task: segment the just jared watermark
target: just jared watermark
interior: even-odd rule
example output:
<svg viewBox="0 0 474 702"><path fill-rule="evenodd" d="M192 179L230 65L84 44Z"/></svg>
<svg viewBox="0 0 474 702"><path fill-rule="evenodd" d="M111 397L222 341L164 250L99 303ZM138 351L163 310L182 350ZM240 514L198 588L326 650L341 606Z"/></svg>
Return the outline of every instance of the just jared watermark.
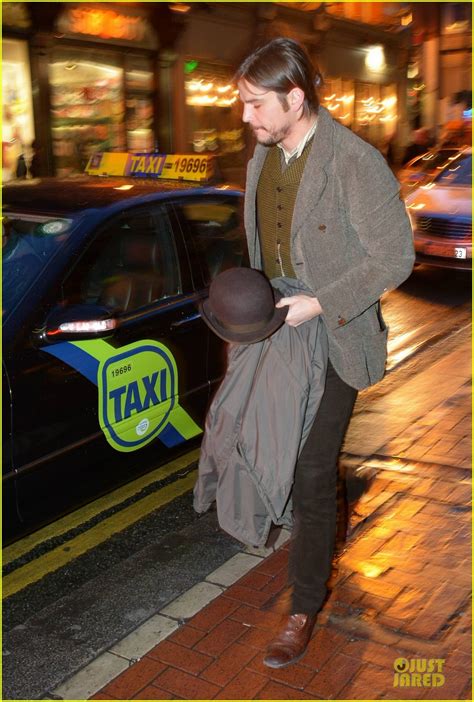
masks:
<svg viewBox="0 0 474 702"><path fill-rule="evenodd" d="M442 671L445 663L445 659L437 659L415 658L410 659L402 658L397 658L394 662L394 676L393 687L432 687L434 688L443 686L445 682L445 677Z"/></svg>

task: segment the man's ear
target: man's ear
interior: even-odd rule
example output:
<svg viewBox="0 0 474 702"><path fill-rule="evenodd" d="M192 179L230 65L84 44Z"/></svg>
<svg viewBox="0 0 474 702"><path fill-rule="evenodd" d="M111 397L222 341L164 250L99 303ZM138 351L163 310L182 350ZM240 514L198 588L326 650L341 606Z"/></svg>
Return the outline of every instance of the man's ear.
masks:
<svg viewBox="0 0 474 702"><path fill-rule="evenodd" d="M305 98L303 90L297 87L293 87L290 91L287 96L287 100L291 111L297 112L302 106L304 102L304 98Z"/></svg>

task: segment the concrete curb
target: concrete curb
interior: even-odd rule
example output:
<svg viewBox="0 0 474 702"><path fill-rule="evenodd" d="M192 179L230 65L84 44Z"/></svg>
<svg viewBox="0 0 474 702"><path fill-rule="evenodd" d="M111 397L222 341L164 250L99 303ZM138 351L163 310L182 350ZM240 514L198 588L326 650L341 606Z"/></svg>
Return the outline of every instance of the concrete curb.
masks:
<svg viewBox="0 0 474 702"><path fill-rule="evenodd" d="M262 547L258 548L248 547L242 552L235 555L207 576L204 581L198 583L169 603L149 619L121 640L114 644L81 670L55 688L50 696L43 699L54 699L75 700L88 699L129 667L139 661L142 657L204 607L286 542L290 537L289 529L283 528L271 548Z"/></svg>

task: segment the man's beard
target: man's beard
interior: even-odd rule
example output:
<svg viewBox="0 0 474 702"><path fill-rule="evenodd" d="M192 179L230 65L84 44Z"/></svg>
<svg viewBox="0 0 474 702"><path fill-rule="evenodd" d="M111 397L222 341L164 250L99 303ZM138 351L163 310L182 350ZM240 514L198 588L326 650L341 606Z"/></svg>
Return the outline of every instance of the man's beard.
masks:
<svg viewBox="0 0 474 702"><path fill-rule="evenodd" d="M253 129L256 138L259 143L265 146L272 146L276 145L282 141L287 135L290 130L291 125L284 125L286 126L277 131L269 131L261 129L261 128L257 130Z"/></svg>

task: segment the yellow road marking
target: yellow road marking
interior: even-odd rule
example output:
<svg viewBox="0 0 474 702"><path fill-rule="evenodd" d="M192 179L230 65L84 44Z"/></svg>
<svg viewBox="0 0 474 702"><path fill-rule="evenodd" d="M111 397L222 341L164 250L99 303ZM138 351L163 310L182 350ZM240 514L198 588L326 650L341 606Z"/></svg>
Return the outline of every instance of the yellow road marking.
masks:
<svg viewBox="0 0 474 702"><path fill-rule="evenodd" d="M135 503L111 516L90 529L13 572L3 578L2 600L12 595L60 568L100 544L150 513L172 501L193 488L196 477L196 468L184 477L179 479L155 493L150 494Z"/></svg>
<svg viewBox="0 0 474 702"><path fill-rule="evenodd" d="M167 477L188 467L191 463L199 458L199 449L194 450L118 489L90 503L53 523L14 543L4 549L2 560L3 565L7 565L28 552L38 545L50 539L60 536L110 508L119 504L154 482Z"/></svg>

